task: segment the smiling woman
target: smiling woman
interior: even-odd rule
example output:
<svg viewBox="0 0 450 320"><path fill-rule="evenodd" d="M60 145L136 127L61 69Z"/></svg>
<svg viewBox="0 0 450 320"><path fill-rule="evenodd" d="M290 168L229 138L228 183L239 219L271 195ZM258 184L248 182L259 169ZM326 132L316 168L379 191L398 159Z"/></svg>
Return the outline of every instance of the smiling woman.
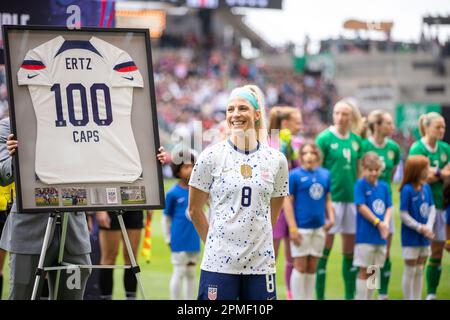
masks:
<svg viewBox="0 0 450 320"><path fill-rule="evenodd" d="M267 138L265 118L265 103L263 94L257 86L251 85L237 88L232 91L229 98L226 113L226 120L235 144L243 149L251 146L248 144L253 142L253 148L255 145L250 137L256 138L257 141L266 142ZM246 139L241 139L246 137Z"/></svg>
<svg viewBox="0 0 450 320"><path fill-rule="evenodd" d="M288 177L287 160L283 154L267 145L264 117L264 97L257 86L243 86L232 91L227 104L226 119L230 133L229 139L216 144L204 150L199 157L193 169L189 184L189 213L196 229L205 244L204 255L202 263L198 298L202 300L228 300L263 300L276 298L275 279L275 257L272 236L272 227L278 217L284 198L288 193ZM210 221L206 219L203 208L208 200L210 205Z"/></svg>

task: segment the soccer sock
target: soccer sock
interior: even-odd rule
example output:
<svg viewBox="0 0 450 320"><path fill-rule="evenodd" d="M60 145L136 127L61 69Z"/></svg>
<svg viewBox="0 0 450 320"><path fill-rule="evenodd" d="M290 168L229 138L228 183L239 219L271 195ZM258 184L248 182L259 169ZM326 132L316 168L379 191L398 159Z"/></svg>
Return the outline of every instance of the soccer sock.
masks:
<svg viewBox="0 0 450 320"><path fill-rule="evenodd" d="M381 270L380 275L380 285L379 294L383 295L387 295L388 293L388 286L390 278L391 272L391 262L389 258L387 258Z"/></svg>
<svg viewBox="0 0 450 320"><path fill-rule="evenodd" d="M374 289L367 289L367 300L374 300Z"/></svg>
<svg viewBox="0 0 450 320"><path fill-rule="evenodd" d="M346 300L350 300L354 299L355 292L356 288L356 277L358 272L358 268L353 266L353 254L344 254L342 266L342 271L344 280L345 294L345 298Z"/></svg>
<svg viewBox="0 0 450 320"><path fill-rule="evenodd" d="M442 268L441 265L441 259L438 259L430 258L427 267L426 271L427 289L427 294L431 294L435 295L439 284L441 273Z"/></svg>
<svg viewBox="0 0 450 320"><path fill-rule="evenodd" d="M314 291L316 279L316 274L314 273L307 273L306 276L306 288L305 299L308 300L313 300L314 298Z"/></svg>
<svg viewBox="0 0 450 320"><path fill-rule="evenodd" d="M185 276L186 270L186 266L180 265L174 265L173 270L172 276L170 282L170 296L171 300L181 300L182 298L182 291L183 281Z"/></svg>
<svg viewBox="0 0 450 320"><path fill-rule="evenodd" d="M1 301L3 286L3 275L0 275L0 299Z"/></svg>
<svg viewBox="0 0 450 320"><path fill-rule="evenodd" d="M403 298L405 300L412 300L413 298L413 289L415 274L416 266L412 266L406 265L405 264L402 278Z"/></svg>
<svg viewBox="0 0 450 320"><path fill-rule="evenodd" d="M317 274L316 281L316 296L317 300L324 300L325 298L325 294L326 272L326 268L328 259L331 249L327 248L326 247L323 251L322 257L319 259L317 269L316 276Z"/></svg>
<svg viewBox="0 0 450 320"><path fill-rule="evenodd" d="M414 278L413 292L413 296L412 299L415 300L421 300L421 296L423 285L423 281L424 265L418 265L417 267L416 265L416 270Z"/></svg>
<svg viewBox="0 0 450 320"><path fill-rule="evenodd" d="M291 291L290 284L291 275L293 271L293 263L292 258L290 259L286 259L285 262L285 281L287 288L288 291Z"/></svg>
<svg viewBox="0 0 450 320"><path fill-rule="evenodd" d="M188 300L195 300L196 296L196 266L194 265L190 265L186 267L186 292L185 299Z"/></svg>
<svg viewBox="0 0 450 320"><path fill-rule="evenodd" d="M358 300L367 300L368 290L367 285L367 281L363 279L358 278L356 281L356 295L355 299Z"/></svg>
<svg viewBox="0 0 450 320"><path fill-rule="evenodd" d="M112 298L113 282L113 269L100 269L99 272L99 282L101 298L103 300L111 300Z"/></svg>
<svg viewBox="0 0 450 320"><path fill-rule="evenodd" d="M304 274L299 272L299 271L294 268L292 271L291 275L290 284L292 295L293 300L299 300L303 299L303 293L305 280L304 282Z"/></svg>
<svg viewBox="0 0 450 320"><path fill-rule="evenodd" d="M125 269L124 274L124 279L123 277L124 282L124 286L127 300L136 300L137 282L136 276L134 273L131 269Z"/></svg>
<svg viewBox="0 0 450 320"><path fill-rule="evenodd" d="M352 294L352 298L353 300L356 292L356 281L359 271L359 267L353 265L353 255L352 257L352 265L350 269L350 286Z"/></svg>
<svg viewBox="0 0 450 320"><path fill-rule="evenodd" d="M368 288L367 289L367 300L373 300L374 298L374 291L376 290Z"/></svg>

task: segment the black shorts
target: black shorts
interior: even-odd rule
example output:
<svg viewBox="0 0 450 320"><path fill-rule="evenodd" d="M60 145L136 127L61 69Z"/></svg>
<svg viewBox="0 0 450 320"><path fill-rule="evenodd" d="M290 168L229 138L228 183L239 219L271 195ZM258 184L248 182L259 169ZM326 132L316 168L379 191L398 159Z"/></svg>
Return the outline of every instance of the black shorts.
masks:
<svg viewBox="0 0 450 320"><path fill-rule="evenodd" d="M0 211L0 237L1 237L3 230L3 228L6 222L7 216L7 215L6 211Z"/></svg>
<svg viewBox="0 0 450 320"><path fill-rule="evenodd" d="M122 216L123 218L126 229L142 229L144 226L143 218L144 220L144 215L142 210L138 211L125 211ZM112 212L108 212L108 214L111 220L110 228L104 228L100 226L98 227L102 230L106 230L106 231L110 230L113 231L120 230L119 220L118 222L117 214Z"/></svg>

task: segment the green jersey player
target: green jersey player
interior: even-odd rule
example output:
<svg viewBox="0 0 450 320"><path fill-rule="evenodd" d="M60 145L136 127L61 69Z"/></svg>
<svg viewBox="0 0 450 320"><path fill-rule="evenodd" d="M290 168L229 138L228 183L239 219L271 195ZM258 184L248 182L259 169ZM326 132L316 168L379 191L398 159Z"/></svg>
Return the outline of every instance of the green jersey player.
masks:
<svg viewBox="0 0 450 320"><path fill-rule="evenodd" d="M386 182L392 197L391 183L393 173L400 160L400 147L396 142L389 138L392 134L394 130L393 120L390 114L383 110L373 110L368 117L368 125L371 135L368 139L363 140L362 145L362 153L364 154L370 151L375 152L381 159L384 166L379 179ZM387 239L387 243L386 258L380 274L380 288L378 296L380 300L388 300L388 287L390 276L391 267L390 254L390 249L392 241L392 237L394 232L394 219L390 219L389 230L389 235Z"/></svg>
<svg viewBox="0 0 450 320"><path fill-rule="evenodd" d="M354 202L354 185L357 179L358 160L361 156L361 138L351 131L357 129L361 118L358 109L348 101L342 100L334 105L333 114L333 125L319 134L316 141L324 156L323 167L331 171L331 197L335 214L335 224L328 232L324 251L318 265L316 288L318 299L324 299L325 283L326 262L332 247L334 239L334 234L339 232L342 234L344 259L343 260L343 273L345 288L345 299L353 299L355 292L355 286L357 270L352 266L353 262L353 254L356 225L356 214Z"/></svg>
<svg viewBox="0 0 450 320"><path fill-rule="evenodd" d="M430 168L426 183L430 184L436 208L436 218L434 226L434 232L435 236L431 246L432 253L426 270L427 288L427 299L435 299L441 272L441 262L446 239L445 230L445 213L443 205L443 180L450 178L450 167L449 163L450 155L450 147L446 142L441 141L445 133L445 120L439 113L432 112L422 115L419 119L419 130L422 138L414 143L410 148L409 155L425 155L430 161Z"/></svg>
<svg viewBox="0 0 450 320"><path fill-rule="evenodd" d="M392 135L394 128L392 117L389 113L383 110L375 110L370 113L368 117L368 123L371 135L368 139L363 140L362 145L362 153L364 154L369 151L373 151L379 155L382 159L384 168L379 179L386 182L390 185L395 167L400 163L400 146L394 141L388 137Z"/></svg>

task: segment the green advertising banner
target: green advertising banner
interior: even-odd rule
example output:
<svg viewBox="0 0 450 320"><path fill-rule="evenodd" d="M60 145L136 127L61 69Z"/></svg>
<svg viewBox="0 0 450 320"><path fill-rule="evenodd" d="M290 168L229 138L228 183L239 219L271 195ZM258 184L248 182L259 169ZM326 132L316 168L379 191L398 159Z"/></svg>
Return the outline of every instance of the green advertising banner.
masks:
<svg viewBox="0 0 450 320"><path fill-rule="evenodd" d="M298 73L304 73L305 69L306 61L306 57L304 56L300 56L302 57L294 57L294 71Z"/></svg>
<svg viewBox="0 0 450 320"><path fill-rule="evenodd" d="M294 57L294 71L300 73L304 73L305 69L313 71L322 71L324 77L331 79L334 77L335 71L335 66L334 59L332 54L326 53L321 54L309 55L298 57Z"/></svg>
<svg viewBox="0 0 450 320"><path fill-rule="evenodd" d="M421 115L430 112L436 112L441 113L441 105L436 103L424 103L413 102L409 103L398 103L396 107L396 125L398 129L402 131L405 136L413 134L414 138L419 139L420 135L418 129L418 120Z"/></svg>

